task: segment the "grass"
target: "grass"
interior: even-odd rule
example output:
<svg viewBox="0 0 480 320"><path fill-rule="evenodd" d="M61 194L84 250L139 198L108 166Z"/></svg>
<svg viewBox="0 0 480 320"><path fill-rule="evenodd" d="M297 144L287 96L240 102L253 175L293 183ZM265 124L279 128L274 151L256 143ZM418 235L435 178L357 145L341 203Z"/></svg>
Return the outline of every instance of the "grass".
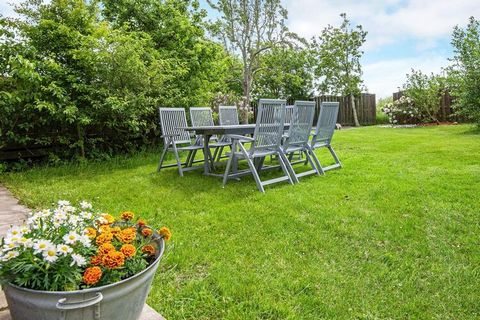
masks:
<svg viewBox="0 0 480 320"><path fill-rule="evenodd" d="M179 178L175 169L168 169L158 174L150 175L155 169L158 153L146 153L127 159L116 159L108 162L37 169L0 176L0 181L8 187L26 204L32 207L44 207L59 199L77 200L90 198L99 209L115 213L129 209L146 218L155 226L168 225L174 234L153 285L148 303L168 319L478 319L480 314L480 136L468 125L402 129L367 127L336 132L334 145L344 165L343 169L329 172L324 177L306 177L297 185L279 184L268 188L266 194L258 193L251 178L230 182L225 189L220 189L220 180L204 177L198 172L187 173L185 178Z"/></svg>

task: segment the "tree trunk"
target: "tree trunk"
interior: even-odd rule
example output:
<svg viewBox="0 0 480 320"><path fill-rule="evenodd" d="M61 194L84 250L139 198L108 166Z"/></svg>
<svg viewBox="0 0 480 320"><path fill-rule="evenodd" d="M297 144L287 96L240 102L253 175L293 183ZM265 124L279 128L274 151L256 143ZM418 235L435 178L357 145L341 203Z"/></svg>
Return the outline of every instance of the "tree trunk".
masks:
<svg viewBox="0 0 480 320"><path fill-rule="evenodd" d="M357 128L358 126L359 128L360 124L358 120L358 117L355 102L355 98L353 94L354 93L350 94L350 100L353 113L354 123Z"/></svg>
<svg viewBox="0 0 480 320"><path fill-rule="evenodd" d="M248 117L250 109L251 91L251 77L247 69L244 72L244 77L242 85L244 100L245 98L243 105L245 109L242 112L241 120L242 124L248 124Z"/></svg>
<svg viewBox="0 0 480 320"><path fill-rule="evenodd" d="M78 122L77 125L77 135L78 139L77 143L80 148L80 157L83 159L85 159L85 155L84 136L84 131L80 124Z"/></svg>

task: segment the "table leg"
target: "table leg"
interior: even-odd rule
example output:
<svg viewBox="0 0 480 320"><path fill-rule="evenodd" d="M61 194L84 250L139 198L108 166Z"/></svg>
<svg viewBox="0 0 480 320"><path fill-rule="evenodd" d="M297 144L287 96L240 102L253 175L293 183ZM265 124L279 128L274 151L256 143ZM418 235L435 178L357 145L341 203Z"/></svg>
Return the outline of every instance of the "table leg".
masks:
<svg viewBox="0 0 480 320"><path fill-rule="evenodd" d="M203 149L204 157L204 175L209 175L209 169L210 171L209 164L209 160L210 162L209 155L209 142L211 135L207 135L205 134L203 135L204 141L203 140L204 151Z"/></svg>

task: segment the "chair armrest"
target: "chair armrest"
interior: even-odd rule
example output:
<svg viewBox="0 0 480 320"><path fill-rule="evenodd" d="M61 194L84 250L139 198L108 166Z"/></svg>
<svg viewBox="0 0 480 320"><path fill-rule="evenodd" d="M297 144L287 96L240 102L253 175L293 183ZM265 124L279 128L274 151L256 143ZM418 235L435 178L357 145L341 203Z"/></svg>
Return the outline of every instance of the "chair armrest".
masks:
<svg viewBox="0 0 480 320"><path fill-rule="evenodd" d="M173 137L180 136L180 134L167 134L159 136L162 138L169 137Z"/></svg>
<svg viewBox="0 0 480 320"><path fill-rule="evenodd" d="M224 135L234 140L243 140L253 142L254 140L253 138L244 136L243 135L229 134L228 135Z"/></svg>

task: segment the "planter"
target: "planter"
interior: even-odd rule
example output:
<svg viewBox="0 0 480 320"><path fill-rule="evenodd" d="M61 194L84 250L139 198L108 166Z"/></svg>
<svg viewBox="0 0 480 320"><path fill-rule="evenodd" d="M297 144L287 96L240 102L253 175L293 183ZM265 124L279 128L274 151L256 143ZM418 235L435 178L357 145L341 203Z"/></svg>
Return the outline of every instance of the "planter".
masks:
<svg viewBox="0 0 480 320"><path fill-rule="evenodd" d="M138 320L143 308L154 276L164 251L164 242L162 238L157 241L158 248L156 258L145 270L131 277L116 283L98 287L74 291L42 291L27 289L9 283L3 286L11 314L12 320L113 320Z"/></svg>

